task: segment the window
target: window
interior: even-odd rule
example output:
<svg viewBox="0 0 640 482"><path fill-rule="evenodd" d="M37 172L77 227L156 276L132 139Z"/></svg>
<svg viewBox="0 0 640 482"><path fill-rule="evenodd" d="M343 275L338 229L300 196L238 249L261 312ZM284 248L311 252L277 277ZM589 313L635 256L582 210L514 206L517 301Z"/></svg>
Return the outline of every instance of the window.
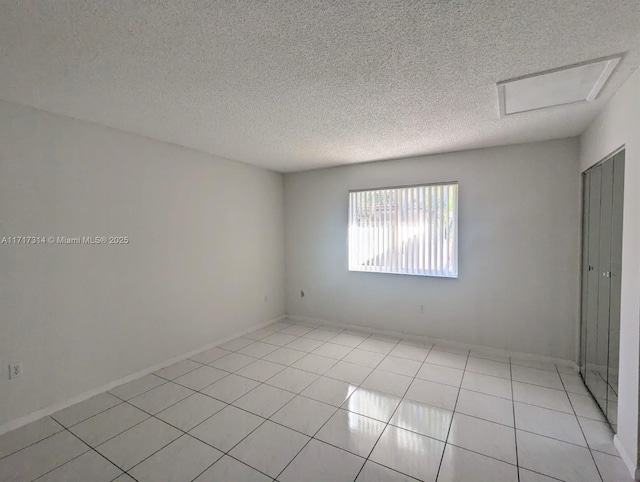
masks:
<svg viewBox="0 0 640 482"><path fill-rule="evenodd" d="M349 271L359 271L445 277L456 278L458 273L457 245L458 183L442 183L349 192L349 222L348 245Z"/></svg>

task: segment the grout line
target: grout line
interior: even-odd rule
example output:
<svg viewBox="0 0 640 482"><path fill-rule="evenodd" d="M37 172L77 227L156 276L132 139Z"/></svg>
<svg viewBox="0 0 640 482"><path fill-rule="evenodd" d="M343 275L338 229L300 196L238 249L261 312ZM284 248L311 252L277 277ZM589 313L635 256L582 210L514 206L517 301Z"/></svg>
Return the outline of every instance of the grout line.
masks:
<svg viewBox="0 0 640 482"><path fill-rule="evenodd" d="M597 472L602 482L603 477L597 464L592 450L590 446L585 433L581 424L580 423L579 418L572 403L565 386L564 382L561 377L561 382L565 388L565 392L569 401L569 403L572 408L574 416L582 434L592 459Z"/></svg>
<svg viewBox="0 0 640 482"><path fill-rule="evenodd" d="M520 472L519 457L517 435L517 426L515 408L515 402L513 384L513 366L510 359L509 366L510 374L511 378L510 383L512 399L513 426L516 459L517 473L518 482L520 482Z"/></svg>
<svg viewBox="0 0 640 482"><path fill-rule="evenodd" d="M436 482L439 477L447 446L449 443L449 437L451 433L451 430L456 412L456 409L460 394L462 388L460 387L457 392L456 399L452 412L451 422L449 423L449 427L447 431L447 435L445 441L445 446L444 446L436 476ZM464 372L466 372L469 359L470 355L469 351L465 364Z"/></svg>
<svg viewBox="0 0 640 482"><path fill-rule="evenodd" d="M354 480L354 482L358 478L364 467L369 460L377 445L387 429L397 410L400 405L405 399L406 394L415 380L418 373L424 364L426 359L433 349L434 344L432 344L424 358L419 369L416 372L416 373L400 398L400 401L389 418L385 426L378 437L375 443L374 443L365 460ZM378 364L374 369L375 370L389 355L387 354ZM401 340L396 343L394 348L388 353L391 353L400 343ZM398 471L389 467L389 469L393 470ZM384 464L378 464L381 465L386 467ZM372 461L372 463L378 463L373 461Z"/></svg>
<svg viewBox="0 0 640 482"><path fill-rule="evenodd" d="M4 456L0 457L0 461L15 454L24 450L53 436L61 433L65 431L67 427L65 427L56 420L49 415L44 417L40 420L47 418L51 418L60 428L60 430L43 437L40 439L27 445L8 454ZM6 433L11 433L10 431Z"/></svg>

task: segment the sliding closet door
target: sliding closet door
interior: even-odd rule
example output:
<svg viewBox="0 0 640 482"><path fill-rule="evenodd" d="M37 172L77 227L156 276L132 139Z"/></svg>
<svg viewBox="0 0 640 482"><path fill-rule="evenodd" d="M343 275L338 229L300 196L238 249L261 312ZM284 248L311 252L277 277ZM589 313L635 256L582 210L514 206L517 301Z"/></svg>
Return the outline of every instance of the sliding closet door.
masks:
<svg viewBox="0 0 640 482"><path fill-rule="evenodd" d="M622 235L624 184L625 152L623 151L615 156L613 164L612 222L610 258L610 305L608 363L607 378L608 386L606 415L615 431L617 426L618 374L620 335L620 311L622 252Z"/></svg>
<svg viewBox="0 0 640 482"><path fill-rule="evenodd" d="M597 371L598 309L598 289L600 280L599 265L600 221L600 200L602 167L598 166L589 172L588 232L586 234L588 241L588 256L586 296L586 326L585 355L583 376L588 387L597 387L599 378Z"/></svg>
<svg viewBox="0 0 640 482"><path fill-rule="evenodd" d="M583 260L581 314L581 373L589 390L615 430L617 424L618 372L620 333L620 298L622 258L623 187L624 177L624 150L622 152L587 171L583 177Z"/></svg>
<svg viewBox="0 0 640 482"><path fill-rule="evenodd" d="M608 372L609 338L610 304L611 269L612 208L613 196L613 182L614 162L608 161L602 164L601 173L600 216L599 243L599 274L597 323L596 364L596 377L592 382L590 388L598 403L605 413L608 390L608 384L607 380Z"/></svg>
<svg viewBox="0 0 640 482"><path fill-rule="evenodd" d="M581 373L584 379L586 378L587 330L588 296L589 268L589 217L590 193L591 171L586 171L582 177L582 203L583 207L582 216L582 266L581 289L581 319L580 350L580 363Z"/></svg>

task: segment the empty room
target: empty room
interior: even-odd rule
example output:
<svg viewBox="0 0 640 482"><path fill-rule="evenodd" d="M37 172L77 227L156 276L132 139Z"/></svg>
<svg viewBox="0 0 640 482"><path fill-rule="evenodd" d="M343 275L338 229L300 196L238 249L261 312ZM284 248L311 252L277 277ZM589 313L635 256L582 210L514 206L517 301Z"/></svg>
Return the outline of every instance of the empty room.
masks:
<svg viewBox="0 0 640 482"><path fill-rule="evenodd" d="M633 0L342 0L121 0L0 0L0 482L628 482L640 479L640 2Z"/></svg>

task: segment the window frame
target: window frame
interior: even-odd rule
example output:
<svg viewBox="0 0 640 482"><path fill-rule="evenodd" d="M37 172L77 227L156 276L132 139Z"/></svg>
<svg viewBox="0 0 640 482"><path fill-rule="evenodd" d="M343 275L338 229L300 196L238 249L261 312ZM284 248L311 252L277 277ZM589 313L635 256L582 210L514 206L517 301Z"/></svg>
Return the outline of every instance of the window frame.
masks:
<svg viewBox="0 0 640 482"><path fill-rule="evenodd" d="M460 185L459 181L439 181L437 182L424 182L409 184L352 189L347 190L347 210L346 257L347 271L351 273L367 273L393 275L425 277L430 278L455 279L459 278L459 229L460 207ZM367 192L424 187L444 186L443 185L451 186L455 185L456 189L455 198L456 198L455 221L455 239L454 243L455 257L455 274L438 274L428 273L428 274L397 271L365 270L366 269L351 269L350 255L351 255L350 243L351 217L351 209L350 198L353 193Z"/></svg>

